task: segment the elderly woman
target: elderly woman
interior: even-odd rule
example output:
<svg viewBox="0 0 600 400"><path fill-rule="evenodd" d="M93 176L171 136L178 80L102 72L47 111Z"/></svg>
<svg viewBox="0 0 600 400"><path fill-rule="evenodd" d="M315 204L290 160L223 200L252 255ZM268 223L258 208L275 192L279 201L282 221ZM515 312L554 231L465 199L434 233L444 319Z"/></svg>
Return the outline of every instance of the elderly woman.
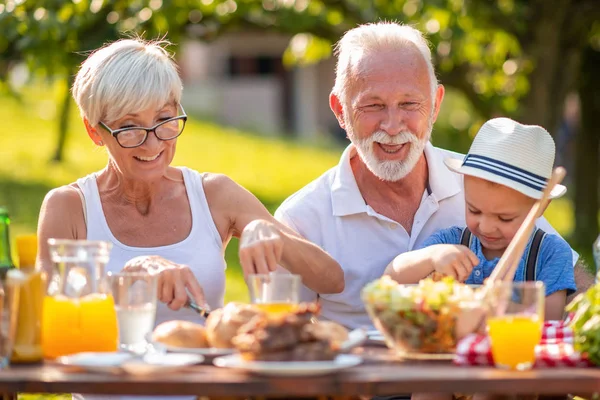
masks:
<svg viewBox="0 0 600 400"><path fill-rule="evenodd" d="M51 268L47 244L48 238L84 239L110 241L113 245L107 270L116 272L122 269L154 269L159 271L158 297L163 304L157 309L157 323L170 319L190 319L195 317L190 309L172 312L183 307L190 294L197 303L214 308L222 306L225 286L225 271L224 250L232 237L241 237L240 258L244 274L273 272L279 264L289 272L301 275L304 284L316 292L335 293L344 289L344 278L340 266L326 253L274 219L256 197L224 175L197 172L187 168L175 168L170 165L175 154L178 137L183 133L187 117L181 103L182 84L175 65L161 43L136 39L116 41L92 53L83 64L75 79L73 94L88 134L95 145L107 148L108 162L105 168L48 193L41 208L38 230L39 242L39 260L45 268Z"/></svg>

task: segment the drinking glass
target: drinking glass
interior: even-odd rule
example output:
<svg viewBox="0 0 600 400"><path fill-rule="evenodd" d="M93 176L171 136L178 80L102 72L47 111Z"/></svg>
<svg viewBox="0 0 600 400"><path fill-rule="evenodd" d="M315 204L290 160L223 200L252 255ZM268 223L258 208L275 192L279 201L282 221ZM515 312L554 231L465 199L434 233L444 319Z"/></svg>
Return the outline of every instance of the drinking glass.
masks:
<svg viewBox="0 0 600 400"><path fill-rule="evenodd" d="M249 289L251 302L257 307L270 314L276 314L288 312L294 310L299 302L300 292L301 277L298 275L279 273L272 273L268 274L250 274L247 281Z"/></svg>
<svg viewBox="0 0 600 400"><path fill-rule="evenodd" d="M143 352L147 345L145 337L154 327L156 312L158 275L142 272L124 272L113 274L109 273L109 278L113 295L118 322L119 344L120 349L135 352Z"/></svg>
<svg viewBox="0 0 600 400"><path fill-rule="evenodd" d="M502 282L493 286L495 301L487 322L488 333L491 341L491 348L495 366L502 369L525 370L532 368L535 362L535 348L540 342L542 335L542 328L544 320L544 311L545 291L543 282Z"/></svg>
<svg viewBox="0 0 600 400"><path fill-rule="evenodd" d="M16 331L18 314L19 294L20 284L18 275L16 283L11 276L13 272L19 274L19 270L9 270L6 279L0 282L0 369L6 368L9 364L13 348Z"/></svg>

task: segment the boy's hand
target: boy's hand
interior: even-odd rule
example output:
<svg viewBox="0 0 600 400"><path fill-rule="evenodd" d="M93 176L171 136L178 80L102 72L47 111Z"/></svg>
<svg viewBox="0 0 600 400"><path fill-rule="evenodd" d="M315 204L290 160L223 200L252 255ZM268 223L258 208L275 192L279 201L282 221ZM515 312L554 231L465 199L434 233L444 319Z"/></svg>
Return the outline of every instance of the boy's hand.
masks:
<svg viewBox="0 0 600 400"><path fill-rule="evenodd" d="M470 249L465 246L460 245L441 244L428 247L430 250L430 258L436 272L443 274L445 276L450 276L463 283L469 276L473 268L479 264L479 260L475 254Z"/></svg>

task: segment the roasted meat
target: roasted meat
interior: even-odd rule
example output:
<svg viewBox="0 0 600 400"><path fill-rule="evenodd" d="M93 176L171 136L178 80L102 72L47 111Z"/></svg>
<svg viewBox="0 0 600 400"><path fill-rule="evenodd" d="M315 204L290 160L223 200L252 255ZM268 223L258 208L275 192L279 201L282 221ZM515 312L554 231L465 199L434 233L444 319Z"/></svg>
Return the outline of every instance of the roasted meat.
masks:
<svg viewBox="0 0 600 400"><path fill-rule="evenodd" d="M312 317L317 315L320 309L319 305L310 303L301 306L295 311L279 316L270 316L264 315L255 317L239 329L238 334L232 341L234 345L246 359L265 361L307 361L332 360L336 355L335 347L328 338L317 335L310 329Z"/></svg>

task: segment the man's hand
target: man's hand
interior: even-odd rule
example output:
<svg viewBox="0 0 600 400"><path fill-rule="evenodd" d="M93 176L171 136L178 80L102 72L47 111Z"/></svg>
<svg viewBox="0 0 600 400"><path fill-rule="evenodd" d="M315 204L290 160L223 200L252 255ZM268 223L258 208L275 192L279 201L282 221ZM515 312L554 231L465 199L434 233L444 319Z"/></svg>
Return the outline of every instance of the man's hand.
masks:
<svg viewBox="0 0 600 400"><path fill-rule="evenodd" d="M245 227L240 238L240 242L239 255L242 268L245 276L252 274L266 274L277 269L278 263L280 262L283 251L283 240L279 231L275 225L268 221L259 219L251 222Z"/></svg>
<svg viewBox="0 0 600 400"><path fill-rule="evenodd" d="M463 283L469 276L473 268L479 264L479 258L468 248L461 245L439 244L428 247L429 255L431 261L434 267L434 271L446 276L450 276Z"/></svg>

